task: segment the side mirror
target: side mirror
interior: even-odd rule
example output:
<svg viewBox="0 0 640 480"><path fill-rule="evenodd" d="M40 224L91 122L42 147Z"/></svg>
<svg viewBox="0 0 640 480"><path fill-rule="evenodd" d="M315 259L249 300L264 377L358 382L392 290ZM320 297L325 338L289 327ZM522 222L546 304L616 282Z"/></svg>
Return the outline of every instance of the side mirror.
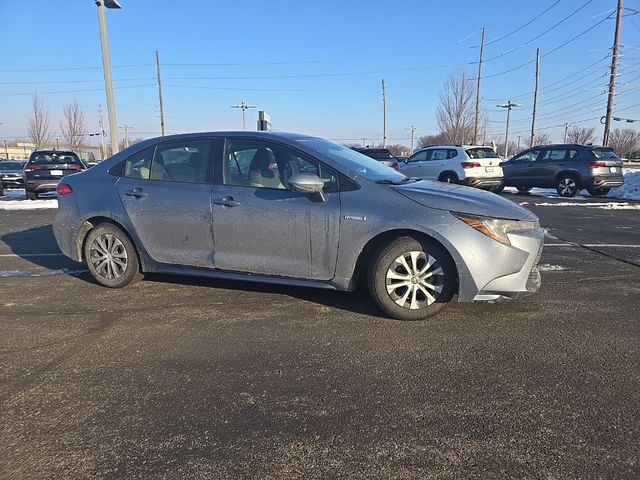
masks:
<svg viewBox="0 0 640 480"><path fill-rule="evenodd" d="M407 157L405 160L404 158L404 163L407 164L409 163L409 161Z"/></svg>
<svg viewBox="0 0 640 480"><path fill-rule="evenodd" d="M325 198L323 190L324 186L324 182L315 174L301 173L293 175L288 181L288 189L295 192L318 195L323 202Z"/></svg>

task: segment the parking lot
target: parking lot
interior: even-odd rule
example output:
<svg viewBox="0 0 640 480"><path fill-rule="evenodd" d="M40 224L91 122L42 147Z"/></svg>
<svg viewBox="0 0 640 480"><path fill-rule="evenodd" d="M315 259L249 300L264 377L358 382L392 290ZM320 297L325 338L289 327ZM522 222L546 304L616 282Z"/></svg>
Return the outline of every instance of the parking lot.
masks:
<svg viewBox="0 0 640 480"><path fill-rule="evenodd" d="M640 202L584 197L562 199L526 194L504 195L537 213L548 232L541 261L543 285L535 295L516 302L497 304L453 304L431 321L403 323L383 317L364 293L347 293L154 275L129 289L111 290L96 285L84 267L60 255L50 227L56 209L0 212L0 478L515 478L640 478Z"/></svg>

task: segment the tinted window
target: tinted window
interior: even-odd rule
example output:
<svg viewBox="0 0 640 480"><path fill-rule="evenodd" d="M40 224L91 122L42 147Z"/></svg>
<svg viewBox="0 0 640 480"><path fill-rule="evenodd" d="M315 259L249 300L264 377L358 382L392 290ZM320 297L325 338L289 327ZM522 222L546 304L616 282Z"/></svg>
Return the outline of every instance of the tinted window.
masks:
<svg viewBox="0 0 640 480"><path fill-rule="evenodd" d="M591 150L595 157L599 159L619 159L618 155L615 152L612 148L609 148L604 147L600 148L594 148Z"/></svg>
<svg viewBox="0 0 640 480"><path fill-rule="evenodd" d="M555 161L564 160L566 155L567 151L566 149L549 149L544 152L543 160Z"/></svg>
<svg viewBox="0 0 640 480"><path fill-rule="evenodd" d="M223 180L225 185L231 185L264 188L287 189L288 178L298 173L305 173L317 175L325 182L325 192L334 192L338 190L337 176L335 172L315 159L300 154L289 148L276 144L253 140L232 140L227 143L226 152L223 168Z"/></svg>
<svg viewBox="0 0 640 480"><path fill-rule="evenodd" d="M363 153L368 156L377 160L390 160L394 159L394 158L388 150L366 150L361 153Z"/></svg>
<svg viewBox="0 0 640 480"><path fill-rule="evenodd" d="M435 161L439 160L443 160L452 157L449 157L449 153L448 149L433 149L431 154L430 160Z"/></svg>
<svg viewBox="0 0 640 480"><path fill-rule="evenodd" d="M427 150L423 150L416 153L410 157L408 159L408 163L417 162L426 160L428 151Z"/></svg>
<svg viewBox="0 0 640 480"><path fill-rule="evenodd" d="M494 158L499 158L499 157L494 150L488 147L483 148L473 148L465 150L470 159Z"/></svg>
<svg viewBox="0 0 640 480"><path fill-rule="evenodd" d="M72 164L83 165L79 157L73 152L35 152L31 157L29 161L30 164L42 165L59 164Z"/></svg>
<svg viewBox="0 0 640 480"><path fill-rule="evenodd" d="M197 139L178 142L174 142L157 146L154 155L149 178L153 179L193 183L206 183L210 177L209 170L209 165L210 141Z"/></svg>
<svg viewBox="0 0 640 480"><path fill-rule="evenodd" d="M153 157L154 147L150 147L133 155L126 160L124 166L124 172L121 173L126 177L144 179L150 179L151 162Z"/></svg>
<svg viewBox="0 0 640 480"><path fill-rule="evenodd" d="M511 159L512 162L531 162L536 161L540 153L540 149L534 149L536 150L532 150L526 151L516 156Z"/></svg>

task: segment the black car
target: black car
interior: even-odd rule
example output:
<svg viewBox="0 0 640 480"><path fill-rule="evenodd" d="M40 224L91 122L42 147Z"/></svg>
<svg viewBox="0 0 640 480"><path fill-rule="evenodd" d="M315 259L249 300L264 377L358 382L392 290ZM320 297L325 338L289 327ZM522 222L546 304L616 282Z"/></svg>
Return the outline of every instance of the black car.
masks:
<svg viewBox="0 0 640 480"><path fill-rule="evenodd" d="M605 195L614 187L623 185L622 161L612 148L592 145L574 144L558 144L533 147L518 154L501 164L504 173L503 184L493 190L498 193L506 186L515 187L521 192L528 192L532 187L555 188L559 195L567 197L575 196L580 190L585 189L593 196Z"/></svg>
<svg viewBox="0 0 640 480"><path fill-rule="evenodd" d="M87 167L76 153L72 151L50 150L36 150L31 155L23 170L24 172L26 185L25 186L26 197L31 200L35 200L39 194L48 193L54 193L60 179L64 176L81 171L86 170Z"/></svg>
<svg viewBox="0 0 640 480"><path fill-rule="evenodd" d="M354 147L352 149L357 151L384 164L385 165L398 170L399 162L397 158L393 156L389 150L385 148L368 147L364 148Z"/></svg>
<svg viewBox="0 0 640 480"><path fill-rule="evenodd" d="M0 172L1 184L3 188L24 188L24 177L23 168L26 162L23 160L13 160L9 161L0 161Z"/></svg>

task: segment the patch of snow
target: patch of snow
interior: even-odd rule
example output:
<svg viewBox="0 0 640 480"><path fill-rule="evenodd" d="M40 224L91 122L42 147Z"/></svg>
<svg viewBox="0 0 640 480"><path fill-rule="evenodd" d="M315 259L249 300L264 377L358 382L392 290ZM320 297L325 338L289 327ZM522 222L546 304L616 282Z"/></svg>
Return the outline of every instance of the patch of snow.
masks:
<svg viewBox="0 0 640 480"><path fill-rule="evenodd" d="M46 199L30 200L26 200L25 189L14 189L12 190L4 190L4 195L0 199L0 210L25 210L48 209L57 208L58 204L57 199L55 196Z"/></svg>
<svg viewBox="0 0 640 480"><path fill-rule="evenodd" d="M635 200L640 200L640 171L634 170L635 171L627 170L624 174L624 183L621 187L614 188L605 196L609 198L617 198Z"/></svg>
<svg viewBox="0 0 640 480"><path fill-rule="evenodd" d="M592 203L582 203L578 204L571 202L565 202L553 203L545 202L543 203L532 203L532 205L539 206L566 207L585 206L583 207L597 208L609 210L640 210L640 204L632 204L625 202Z"/></svg>
<svg viewBox="0 0 640 480"><path fill-rule="evenodd" d="M565 271L569 268L558 265L544 264L540 264L542 265L538 265L538 269L543 272L556 271Z"/></svg>
<svg viewBox="0 0 640 480"><path fill-rule="evenodd" d="M85 269L77 270L64 268L62 269L54 270L50 270L43 272L32 272L16 270L4 271L0 271L0 278L17 277L43 277L59 275L78 275L89 271Z"/></svg>

